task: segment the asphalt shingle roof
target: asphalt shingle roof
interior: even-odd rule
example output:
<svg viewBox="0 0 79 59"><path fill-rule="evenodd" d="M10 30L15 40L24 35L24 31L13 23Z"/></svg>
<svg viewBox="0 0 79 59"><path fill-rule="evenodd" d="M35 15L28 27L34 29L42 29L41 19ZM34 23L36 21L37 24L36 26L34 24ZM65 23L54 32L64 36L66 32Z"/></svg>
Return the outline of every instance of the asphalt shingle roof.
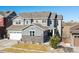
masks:
<svg viewBox="0 0 79 59"><path fill-rule="evenodd" d="M55 19L57 15L57 13L52 13L54 12L50 13L52 12L22 12L24 13L20 13L18 14L24 18L29 19L36 19L40 20L47 19L50 17L50 19L54 19L53 20ZM58 15L57 19L60 19L61 21L62 17L61 15L60 15ZM50 16L50 14L51 14L51 15Z"/></svg>
<svg viewBox="0 0 79 59"><path fill-rule="evenodd" d="M17 30L22 30L28 26L24 25L11 25L11 26L6 29L9 30L14 30L19 31Z"/></svg>
<svg viewBox="0 0 79 59"><path fill-rule="evenodd" d="M20 13L19 15L27 19L40 19L38 20L43 19L48 19L50 12L28 12L30 13L24 12L26 13Z"/></svg>
<svg viewBox="0 0 79 59"><path fill-rule="evenodd" d="M23 16L21 17L28 19L32 19L32 13L24 12L26 13L19 13L19 16Z"/></svg>
<svg viewBox="0 0 79 59"><path fill-rule="evenodd" d="M46 26L42 26L41 24L33 24L37 26L38 26L43 29L46 30L48 30L50 28Z"/></svg>
<svg viewBox="0 0 79 59"><path fill-rule="evenodd" d="M74 25L71 29L70 27L70 32L73 33L79 33L79 24L75 26Z"/></svg>
<svg viewBox="0 0 79 59"><path fill-rule="evenodd" d="M63 16L61 15L57 15L57 19L59 20L63 20Z"/></svg>
<svg viewBox="0 0 79 59"><path fill-rule="evenodd" d="M48 30L49 28L45 26L43 26L40 24L33 24L29 25L28 26L26 25L12 25L6 29L9 30L14 30L18 31L19 30L23 30L31 26L34 26L35 25L43 29L44 30Z"/></svg>
<svg viewBox="0 0 79 59"><path fill-rule="evenodd" d="M12 13L13 12L15 11L5 11L7 12L3 11L0 11L0 15L4 16L5 17L6 17Z"/></svg>

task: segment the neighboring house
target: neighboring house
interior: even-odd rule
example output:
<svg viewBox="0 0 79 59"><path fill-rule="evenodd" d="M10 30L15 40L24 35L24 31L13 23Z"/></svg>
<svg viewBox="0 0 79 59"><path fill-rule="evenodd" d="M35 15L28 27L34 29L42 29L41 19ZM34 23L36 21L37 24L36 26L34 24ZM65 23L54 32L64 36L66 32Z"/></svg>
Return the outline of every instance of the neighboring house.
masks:
<svg viewBox="0 0 79 59"><path fill-rule="evenodd" d="M77 25L75 26L70 29L71 37L71 43L73 47L79 47L79 25Z"/></svg>
<svg viewBox="0 0 79 59"><path fill-rule="evenodd" d="M5 26L4 28L5 23L4 18L1 14L0 16L0 38L4 38L3 37L5 30Z"/></svg>
<svg viewBox="0 0 79 59"><path fill-rule="evenodd" d="M74 26L78 25L78 23L66 22L68 23L64 22L63 25L63 29L62 38L63 36L62 42L69 43L71 42L71 36L70 29Z"/></svg>
<svg viewBox="0 0 79 59"><path fill-rule="evenodd" d="M7 32L6 28L10 26L11 24L12 26L12 18L16 16L16 14L13 10L13 12L9 11L5 12L0 12L0 38L3 38L7 36L7 34L6 36Z"/></svg>
<svg viewBox="0 0 79 59"><path fill-rule="evenodd" d="M22 30L22 37L21 35L22 38L17 39L19 40L23 39L24 41L26 38L27 42L28 40L35 41L37 38L38 41L42 40L41 42L44 42L48 40L49 36L51 36L58 35L61 39L62 37L62 24L63 16L61 15L57 15L57 13L47 12L30 12L28 13L24 12L26 13L21 13L13 19L13 24L11 25L16 26L17 29L19 25L20 26L30 26L27 28L24 29L26 30ZM11 33L9 31L13 30L10 28L12 28L13 27L9 27L10 29L6 29L8 30L8 34L10 35L9 38L12 39L11 37L15 37L17 35L15 34L9 34ZM36 35L34 36L30 36L29 32L30 33L29 31L32 30L31 33L36 33L31 35ZM44 33L48 32L47 33L47 34ZM35 39L30 39L33 38ZM12 33L14 31L11 32ZM46 39L44 40L42 39Z"/></svg>
<svg viewBox="0 0 79 59"><path fill-rule="evenodd" d="M7 29L9 34L7 35L9 35L9 39L14 40L20 40L23 39L21 40L26 41L30 42L28 41L32 42L36 42L40 43L47 42L49 38L49 34L48 36L49 31L48 27L43 26L39 24L32 24L27 26L23 25L13 25L8 28Z"/></svg>

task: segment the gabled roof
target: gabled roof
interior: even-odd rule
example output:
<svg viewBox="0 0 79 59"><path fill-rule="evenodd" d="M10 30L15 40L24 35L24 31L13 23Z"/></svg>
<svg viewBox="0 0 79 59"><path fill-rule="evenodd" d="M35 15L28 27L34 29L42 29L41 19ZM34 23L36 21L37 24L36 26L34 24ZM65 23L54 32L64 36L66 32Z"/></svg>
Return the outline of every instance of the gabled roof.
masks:
<svg viewBox="0 0 79 59"><path fill-rule="evenodd" d="M20 13L19 15L27 19L40 19L38 20L43 19L48 19L50 12L28 12L30 13L24 12L26 13Z"/></svg>
<svg viewBox="0 0 79 59"><path fill-rule="evenodd" d="M50 12L33 12L32 15L33 19L48 19Z"/></svg>
<svg viewBox="0 0 79 59"><path fill-rule="evenodd" d="M43 26L40 24L32 24L30 25L12 25L6 29L9 30L17 30L15 31L23 30L31 26L35 26L38 27L43 30L48 30L49 28L45 26Z"/></svg>
<svg viewBox="0 0 79 59"><path fill-rule="evenodd" d="M16 30L17 31L22 30L28 26L25 25L12 25L6 29L9 30Z"/></svg>
<svg viewBox="0 0 79 59"><path fill-rule="evenodd" d="M29 25L25 28L22 30L29 28L31 26L37 26L35 27L39 28L44 31L47 30L49 30L49 28L45 26L40 25L42 24L38 24L32 23L34 24Z"/></svg>
<svg viewBox="0 0 79 59"><path fill-rule="evenodd" d="M0 15L4 16L5 17L6 17L15 11L5 11L7 12L3 11L0 11Z"/></svg>
<svg viewBox="0 0 79 59"><path fill-rule="evenodd" d="M24 18L29 19L41 20L50 18L51 19L55 20L57 16L58 21L59 20L63 20L63 16L61 15L57 15L57 13L49 12L22 12L24 13L20 13L18 14Z"/></svg>
<svg viewBox="0 0 79 59"><path fill-rule="evenodd" d="M44 30L48 30L49 28L50 27L44 26L43 26L40 24L34 24L36 23L32 24L35 25L43 29Z"/></svg>
<svg viewBox="0 0 79 59"><path fill-rule="evenodd" d="M19 13L19 16L23 16L21 17L28 19L32 19L32 13L28 12L22 12L24 13Z"/></svg>
<svg viewBox="0 0 79 59"><path fill-rule="evenodd" d="M79 33L79 24L75 26L71 28L70 27L70 32L73 33Z"/></svg>
<svg viewBox="0 0 79 59"><path fill-rule="evenodd" d="M16 16L11 19L24 19L24 18L20 16Z"/></svg>

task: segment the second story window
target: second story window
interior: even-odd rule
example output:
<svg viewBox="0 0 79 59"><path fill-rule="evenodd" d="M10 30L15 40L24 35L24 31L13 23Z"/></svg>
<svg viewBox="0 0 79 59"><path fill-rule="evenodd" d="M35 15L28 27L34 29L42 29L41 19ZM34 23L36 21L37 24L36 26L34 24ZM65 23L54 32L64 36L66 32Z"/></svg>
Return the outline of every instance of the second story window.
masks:
<svg viewBox="0 0 79 59"><path fill-rule="evenodd" d="M36 23L38 23L38 20L36 20Z"/></svg>
<svg viewBox="0 0 79 59"><path fill-rule="evenodd" d="M21 23L20 19L19 21L16 21L16 24L21 24Z"/></svg>
<svg viewBox="0 0 79 59"><path fill-rule="evenodd" d="M26 24L28 24L28 21L26 21Z"/></svg>
<svg viewBox="0 0 79 59"><path fill-rule="evenodd" d="M42 23L46 23L46 20L42 20Z"/></svg>

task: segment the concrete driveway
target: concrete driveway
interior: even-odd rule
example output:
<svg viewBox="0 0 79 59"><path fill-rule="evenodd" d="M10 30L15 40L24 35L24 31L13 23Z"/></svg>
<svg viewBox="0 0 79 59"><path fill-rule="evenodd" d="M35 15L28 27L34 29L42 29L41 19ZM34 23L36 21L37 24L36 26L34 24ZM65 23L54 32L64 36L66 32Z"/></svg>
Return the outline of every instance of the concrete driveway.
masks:
<svg viewBox="0 0 79 59"><path fill-rule="evenodd" d="M10 47L18 42L15 40L13 40L3 39L1 40L0 41L0 50L4 48L6 48Z"/></svg>

